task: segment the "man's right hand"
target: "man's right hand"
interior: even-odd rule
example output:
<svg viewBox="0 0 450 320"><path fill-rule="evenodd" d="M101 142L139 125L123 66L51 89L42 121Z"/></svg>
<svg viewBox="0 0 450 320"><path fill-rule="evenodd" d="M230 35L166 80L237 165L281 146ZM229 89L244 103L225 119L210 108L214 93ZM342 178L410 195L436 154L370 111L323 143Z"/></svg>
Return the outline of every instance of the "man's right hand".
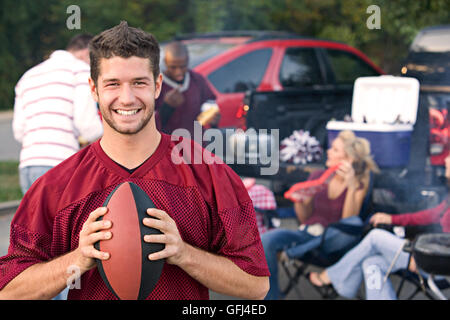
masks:
<svg viewBox="0 0 450 320"><path fill-rule="evenodd" d="M98 251L100 250L95 249L94 244L98 241L111 239L112 235L108 229L110 229L112 225L111 221L105 220L97 221L97 219L105 214L109 210L105 207L100 207L91 212L88 218L84 224L80 233L79 241L79 245L77 249L77 265L81 268L82 273L91 269L96 265L95 258L102 260L106 260L109 259L109 253Z"/></svg>
<svg viewBox="0 0 450 320"><path fill-rule="evenodd" d="M176 108L183 104L184 102L184 97L182 93L177 89L176 88L167 92L167 93L164 97L164 102L169 105L175 108Z"/></svg>
<svg viewBox="0 0 450 320"><path fill-rule="evenodd" d="M376 226L379 224L385 224L389 225L392 224L392 217L390 214L384 213L378 212L380 213L376 213L371 217L370 222L372 225Z"/></svg>

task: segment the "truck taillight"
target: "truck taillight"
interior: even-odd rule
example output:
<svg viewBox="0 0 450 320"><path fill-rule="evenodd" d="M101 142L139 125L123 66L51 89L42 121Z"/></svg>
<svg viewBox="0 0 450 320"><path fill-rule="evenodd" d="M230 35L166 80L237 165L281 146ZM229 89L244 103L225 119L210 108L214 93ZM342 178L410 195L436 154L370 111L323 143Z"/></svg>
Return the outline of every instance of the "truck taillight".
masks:
<svg viewBox="0 0 450 320"><path fill-rule="evenodd" d="M239 108L236 114L236 117L239 119L245 117L249 109L249 106L248 105L244 105L240 108Z"/></svg>

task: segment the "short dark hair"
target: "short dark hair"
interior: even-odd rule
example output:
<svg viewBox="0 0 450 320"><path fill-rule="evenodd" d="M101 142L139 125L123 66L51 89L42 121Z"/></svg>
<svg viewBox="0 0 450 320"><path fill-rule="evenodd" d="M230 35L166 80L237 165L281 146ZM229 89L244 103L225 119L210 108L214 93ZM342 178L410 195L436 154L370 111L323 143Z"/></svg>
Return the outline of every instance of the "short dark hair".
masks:
<svg viewBox="0 0 450 320"><path fill-rule="evenodd" d="M67 52L68 51L75 51L82 50L88 48L89 42L92 40L93 36L89 34L83 33L85 34L78 34L71 38L66 47Z"/></svg>
<svg viewBox="0 0 450 320"><path fill-rule="evenodd" d="M167 44L164 49L165 53L166 54L170 52L174 57L179 58L188 58L189 56L187 46L180 41L174 41Z"/></svg>
<svg viewBox="0 0 450 320"><path fill-rule="evenodd" d="M90 53L90 62L91 78L97 83L101 58L109 59L114 56L125 58L136 56L142 58L149 58L150 65L155 81L160 72L159 68L160 54L160 50L159 43L153 35L137 28L129 27L127 21L122 21L119 25L104 31L93 38L89 45Z"/></svg>

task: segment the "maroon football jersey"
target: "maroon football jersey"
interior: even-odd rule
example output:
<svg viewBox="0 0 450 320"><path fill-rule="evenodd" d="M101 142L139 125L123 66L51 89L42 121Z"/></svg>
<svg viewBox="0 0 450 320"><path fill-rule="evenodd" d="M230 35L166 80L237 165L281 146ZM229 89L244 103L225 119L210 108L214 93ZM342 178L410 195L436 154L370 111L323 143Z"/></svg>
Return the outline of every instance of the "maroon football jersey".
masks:
<svg viewBox="0 0 450 320"><path fill-rule="evenodd" d="M240 178L226 164L191 164L182 162L178 146L182 140L198 152L203 152L200 146L190 141L163 134L160 144L152 156L131 174L107 156L97 141L49 171L36 181L24 197L11 223L10 247L6 256L0 258L0 289L29 266L60 256L77 248L81 229L89 214L102 205L110 192L122 182L131 181L143 189L153 201L156 207L167 212L174 220L184 241L194 246L228 258L244 271L255 276L268 276L269 274L257 227L252 203ZM209 299L208 289L190 276L179 267L165 263L158 283L147 299ZM69 290L68 299L117 299L103 281L96 267L81 276L81 288ZM211 161L215 156L205 151Z"/></svg>

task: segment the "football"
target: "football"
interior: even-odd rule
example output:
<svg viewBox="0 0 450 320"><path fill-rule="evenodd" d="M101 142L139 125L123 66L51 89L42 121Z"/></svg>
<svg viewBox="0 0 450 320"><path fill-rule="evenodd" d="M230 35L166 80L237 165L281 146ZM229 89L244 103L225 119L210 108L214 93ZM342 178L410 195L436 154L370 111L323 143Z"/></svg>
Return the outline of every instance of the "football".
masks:
<svg viewBox="0 0 450 320"><path fill-rule="evenodd" d="M98 241L95 245L96 249L110 254L110 258L106 260L97 260L97 266L103 280L109 289L121 300L145 300L153 290L160 277L164 263L164 259L153 261L148 260L148 255L164 249L164 244L143 242L144 235L155 234L162 234L159 230L145 226L142 221L149 216L146 212L148 208L155 208L154 203L144 191L137 185L131 182L124 182L116 187L108 196L103 205L108 208L108 212L101 218L112 222L111 230L112 235L111 239Z"/></svg>

